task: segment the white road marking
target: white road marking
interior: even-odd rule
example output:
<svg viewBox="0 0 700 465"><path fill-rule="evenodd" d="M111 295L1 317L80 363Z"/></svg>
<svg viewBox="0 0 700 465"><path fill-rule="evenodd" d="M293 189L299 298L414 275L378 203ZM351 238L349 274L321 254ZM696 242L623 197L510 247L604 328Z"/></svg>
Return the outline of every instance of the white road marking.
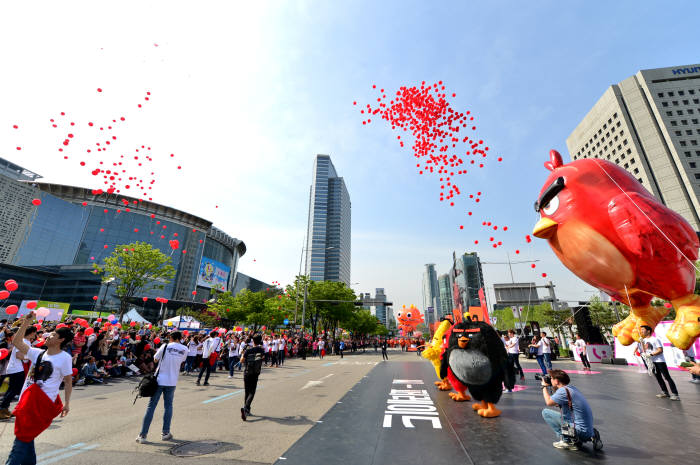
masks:
<svg viewBox="0 0 700 465"><path fill-rule="evenodd" d="M312 380L307 382L300 390L304 390L310 387L314 387L318 386L322 384L324 380L334 375L332 373L325 376L319 380Z"/></svg>
<svg viewBox="0 0 700 465"><path fill-rule="evenodd" d="M83 447L80 449L60 455L44 460L37 462L37 465L47 465L79 454L96 448L100 446L100 444L95 444Z"/></svg>

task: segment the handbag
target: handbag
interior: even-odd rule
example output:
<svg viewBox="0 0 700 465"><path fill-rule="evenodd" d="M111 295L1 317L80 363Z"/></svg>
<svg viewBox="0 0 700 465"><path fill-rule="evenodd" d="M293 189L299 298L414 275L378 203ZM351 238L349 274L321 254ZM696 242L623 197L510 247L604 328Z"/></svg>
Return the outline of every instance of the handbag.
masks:
<svg viewBox="0 0 700 465"><path fill-rule="evenodd" d="M536 355L538 350L538 348L536 347L530 347L529 350L529 354L534 355Z"/></svg>
<svg viewBox="0 0 700 465"><path fill-rule="evenodd" d="M140 397L152 397L155 393L158 387L157 377L159 372L159 370L166 353L168 344L166 343L163 351L163 355L154 373L144 375L136 388L135 388L138 392L132 404L133 406L136 400Z"/></svg>

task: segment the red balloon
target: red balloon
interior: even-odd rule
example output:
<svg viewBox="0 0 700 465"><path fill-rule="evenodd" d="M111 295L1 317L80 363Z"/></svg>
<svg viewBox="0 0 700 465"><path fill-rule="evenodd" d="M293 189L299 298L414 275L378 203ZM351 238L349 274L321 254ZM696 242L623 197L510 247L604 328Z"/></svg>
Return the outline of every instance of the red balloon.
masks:
<svg viewBox="0 0 700 465"><path fill-rule="evenodd" d="M98 300L98 296L93 296L93 300L96 301Z"/></svg>
<svg viewBox="0 0 700 465"><path fill-rule="evenodd" d="M159 337L155 337L157 338L154 338L153 342L156 344L160 344L161 340Z"/></svg>
<svg viewBox="0 0 700 465"><path fill-rule="evenodd" d="M131 328L132 327L136 326L136 322L135 321L131 321L130 324Z"/></svg>
<svg viewBox="0 0 700 465"><path fill-rule="evenodd" d="M11 292L15 291L18 289L18 285L16 281L11 279L6 281L5 282L4 284L6 289Z"/></svg>
<svg viewBox="0 0 700 465"><path fill-rule="evenodd" d="M18 312L18 307L15 305L9 305L5 310L6 313L10 315L15 314Z"/></svg>
<svg viewBox="0 0 700 465"><path fill-rule="evenodd" d="M8 355L9 353L8 349L4 348L3 348L1 349L0 350L0 360L1 360L5 359Z"/></svg>
<svg viewBox="0 0 700 465"><path fill-rule="evenodd" d="M148 297L144 297L142 298L143 302L147 302L148 301Z"/></svg>
<svg viewBox="0 0 700 465"><path fill-rule="evenodd" d="M1 290L0 293L0 300L4 300L8 298L9 298L10 294L11 293L6 290Z"/></svg>
<svg viewBox="0 0 700 465"><path fill-rule="evenodd" d="M151 345L150 344L146 344L144 348L144 350L149 350L151 349Z"/></svg>
<svg viewBox="0 0 700 465"><path fill-rule="evenodd" d="M31 310L32 310L37 307L37 302L35 301L31 301L27 303L27 308Z"/></svg>
<svg viewBox="0 0 700 465"><path fill-rule="evenodd" d="M85 335L88 336L92 335L94 333L94 329L90 327L85 330Z"/></svg>
<svg viewBox="0 0 700 465"><path fill-rule="evenodd" d="M78 370L77 368L73 368L72 371L72 376L76 376L78 374Z"/></svg>
<svg viewBox="0 0 700 465"><path fill-rule="evenodd" d="M40 199L36 198L32 200L32 203L34 206L38 206L42 204L40 203L42 203Z"/></svg>
<svg viewBox="0 0 700 465"><path fill-rule="evenodd" d="M197 291L192 291L192 295L196 295L197 293Z"/></svg>
<svg viewBox="0 0 700 465"><path fill-rule="evenodd" d="M97 318L96 321L98 322L102 322L102 318Z"/></svg>

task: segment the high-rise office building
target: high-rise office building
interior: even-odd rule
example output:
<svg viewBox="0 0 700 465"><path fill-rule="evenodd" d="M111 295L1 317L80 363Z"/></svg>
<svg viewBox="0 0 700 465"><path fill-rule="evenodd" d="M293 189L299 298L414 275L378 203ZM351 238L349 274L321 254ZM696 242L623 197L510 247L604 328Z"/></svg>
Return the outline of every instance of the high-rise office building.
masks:
<svg viewBox="0 0 700 465"><path fill-rule="evenodd" d="M39 197L40 190L32 185L32 181L38 180L41 176L0 157L0 201L3 206L0 210L0 263L7 263L11 262L26 238L25 232L30 225L32 218L36 213L37 209L31 202L33 198Z"/></svg>
<svg viewBox="0 0 700 465"><path fill-rule="evenodd" d="M472 306L477 307L481 305L479 294L479 290L484 287L483 273L480 260L476 252L466 253L458 257L454 256L454 264L452 272L453 278L453 287L457 287L453 295L453 300L455 308L461 307L465 313Z"/></svg>
<svg viewBox="0 0 700 465"><path fill-rule="evenodd" d="M306 252L306 272L312 281L338 281L350 285L351 261L351 206L350 197L343 178L338 176L334 166L329 156L320 154L315 157L310 195Z"/></svg>
<svg viewBox="0 0 700 465"><path fill-rule="evenodd" d="M438 318L436 320L447 315L452 313L452 281L449 272L438 276L438 288L440 300L439 309L436 309Z"/></svg>
<svg viewBox="0 0 700 465"><path fill-rule="evenodd" d="M572 159L597 158L614 162L635 176L642 185L668 207L682 215L696 230L700 229L700 64L644 70L608 88L567 139L567 146Z"/></svg>
<svg viewBox="0 0 700 465"><path fill-rule="evenodd" d="M423 290L423 311L425 315L425 320L427 324L433 323L436 319L436 315L438 314L441 302L439 293L437 275L435 268L435 264L426 264L423 276L422 288ZM433 308L433 315L428 314L429 308Z"/></svg>

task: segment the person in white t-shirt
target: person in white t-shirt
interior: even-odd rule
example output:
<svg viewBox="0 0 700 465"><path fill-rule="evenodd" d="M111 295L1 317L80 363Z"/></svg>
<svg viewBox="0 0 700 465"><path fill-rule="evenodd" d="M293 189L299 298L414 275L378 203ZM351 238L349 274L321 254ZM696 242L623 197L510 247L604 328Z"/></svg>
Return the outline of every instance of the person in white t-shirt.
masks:
<svg viewBox="0 0 700 465"><path fill-rule="evenodd" d="M49 426L57 415L64 417L70 412L69 404L72 391L72 357L64 350L73 338L73 332L67 327L62 327L46 336L44 346L46 350L32 347L25 342L25 333L35 317L34 312L29 312L22 320L22 324L15 335L14 344L20 357L30 361L31 365L15 413L15 442L5 465L18 465L36 462L34 438ZM64 393L65 403L61 402L59 391L61 382L65 383ZM34 414L38 410L46 413L40 418Z"/></svg>
<svg viewBox="0 0 700 465"><path fill-rule="evenodd" d="M272 339L271 344L271 366L279 367L279 338L276 336Z"/></svg>
<svg viewBox="0 0 700 465"><path fill-rule="evenodd" d="M211 332L205 341L204 341L202 349L202 366L199 373L196 385L200 386L202 375L206 372L204 386L208 386L210 382L208 382L212 369L211 356L216 353L215 351L217 347L220 340L218 337L213 337Z"/></svg>
<svg viewBox="0 0 700 465"><path fill-rule="evenodd" d="M670 398L671 400L678 401L680 400L675 384L670 375L663 353L663 346L658 337L653 336L653 329L649 326L645 325L640 327L639 331L642 338L642 342L645 353L650 359L654 366L654 373L662 392L656 396L662 398ZM663 378L665 378L671 391L670 396Z"/></svg>
<svg viewBox="0 0 700 465"><path fill-rule="evenodd" d="M238 365L240 358L240 354L239 350L240 344L238 337L232 336L228 343L229 356L228 360L229 366L229 374L228 378L233 378L234 373L236 365Z"/></svg>
<svg viewBox="0 0 700 465"><path fill-rule="evenodd" d="M508 337L506 340L506 349L507 353L508 361L513 370L514 373L519 373L521 381L525 379L523 370L519 362L519 338L515 335L515 331L511 328L508 332ZM510 392L511 390L506 391Z"/></svg>
<svg viewBox="0 0 700 465"><path fill-rule="evenodd" d="M287 342L284 338L285 337L280 337L279 340L279 349L278 362L278 366L283 365L285 357L285 353Z"/></svg>
<svg viewBox="0 0 700 465"><path fill-rule="evenodd" d="M162 434L161 440L169 440L173 438L170 429L173 412L173 404L174 394L180 371L180 367L187 357L188 353L188 348L180 343L181 335L179 331L170 332L169 343L163 344L155 354L154 359L158 363L157 388L155 394L151 397L144 417L140 434L135 441L139 443L145 443L155 409L162 395L164 399L164 410Z"/></svg>
<svg viewBox="0 0 700 465"><path fill-rule="evenodd" d="M195 361L197 357L198 349L198 343L195 336L191 336L187 344L188 350L188 354L186 359L185 368L185 374L189 375L195 365Z"/></svg>
<svg viewBox="0 0 700 465"><path fill-rule="evenodd" d="M0 403L0 419L10 419L12 414L9 409L10 404L16 395L20 394L25 380L25 373L24 366L29 361L17 359L18 349L14 347L7 363L5 373L9 380L9 385L5 394ZM34 326L30 326L26 329L24 343L31 346L36 337L37 330Z"/></svg>
<svg viewBox="0 0 700 465"><path fill-rule="evenodd" d="M321 361L325 355L325 340L321 338L319 338L318 345L318 350Z"/></svg>
<svg viewBox="0 0 700 465"><path fill-rule="evenodd" d="M591 368L590 364L587 358L587 345L585 341L580 334L577 334L577 338L574 344L576 352L578 353L584 366L584 370L590 370Z"/></svg>

